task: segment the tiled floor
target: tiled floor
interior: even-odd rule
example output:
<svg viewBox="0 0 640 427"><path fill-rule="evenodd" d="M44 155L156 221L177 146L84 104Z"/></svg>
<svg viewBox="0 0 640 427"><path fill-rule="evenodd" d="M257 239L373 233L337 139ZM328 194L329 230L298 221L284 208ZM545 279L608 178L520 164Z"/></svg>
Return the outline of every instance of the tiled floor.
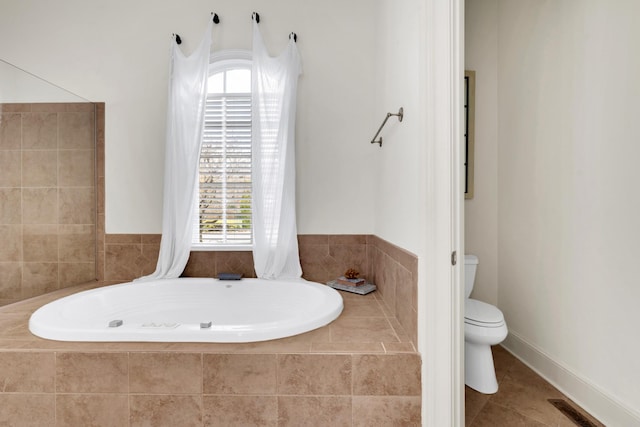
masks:
<svg viewBox="0 0 640 427"><path fill-rule="evenodd" d="M557 427L573 427L577 425L550 403L547 399L564 399L575 409L588 419L596 426L604 426L585 411L508 352L502 346L493 346L493 352L494 360L499 387L498 393L491 395L483 395L466 386L466 427L497 427L504 426L513 427L517 426L536 427L552 426Z"/></svg>
<svg viewBox="0 0 640 427"><path fill-rule="evenodd" d="M28 332L27 321L32 311L47 301L74 291L70 288L54 293L0 309L0 352L15 351L108 351L135 352L142 351L226 353L230 352L251 353L277 353L290 352L298 354L311 353L415 353L415 348L394 319L387 316L384 306L374 293L364 297L344 293L345 309L341 319L334 324L302 335L272 342L247 344L167 343L78 343L58 342L39 339ZM574 423L550 403L546 399L564 399L599 426L603 426L500 346L495 346L493 350L496 372L500 388L495 395L484 395L466 387L466 425L472 427L533 426L575 427ZM385 327L370 328L377 323L383 322ZM94 287L98 284L89 284L75 289Z"/></svg>

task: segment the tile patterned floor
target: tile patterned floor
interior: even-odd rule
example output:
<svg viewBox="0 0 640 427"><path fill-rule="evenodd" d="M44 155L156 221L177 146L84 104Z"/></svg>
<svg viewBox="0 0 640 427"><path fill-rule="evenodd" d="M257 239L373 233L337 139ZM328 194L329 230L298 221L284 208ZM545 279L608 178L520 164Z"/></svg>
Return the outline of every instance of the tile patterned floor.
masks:
<svg viewBox="0 0 640 427"><path fill-rule="evenodd" d="M564 399L575 409L597 426L604 426L523 363L517 359L501 346L493 346L493 353L499 387L498 393L491 395L484 395L466 386L465 394L466 408L465 419L467 427L498 427L503 426L514 427L518 426L529 427L576 427L575 423L552 405L547 399Z"/></svg>

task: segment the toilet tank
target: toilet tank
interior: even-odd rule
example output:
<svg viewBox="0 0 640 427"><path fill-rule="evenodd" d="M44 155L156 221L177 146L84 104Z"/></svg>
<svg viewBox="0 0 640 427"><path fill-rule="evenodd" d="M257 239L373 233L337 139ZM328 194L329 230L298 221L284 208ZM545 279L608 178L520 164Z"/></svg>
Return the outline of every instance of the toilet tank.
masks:
<svg viewBox="0 0 640 427"><path fill-rule="evenodd" d="M465 286L465 297L468 298L473 290L474 283L478 261L478 257L474 255L467 254L465 257L465 270L464 274Z"/></svg>

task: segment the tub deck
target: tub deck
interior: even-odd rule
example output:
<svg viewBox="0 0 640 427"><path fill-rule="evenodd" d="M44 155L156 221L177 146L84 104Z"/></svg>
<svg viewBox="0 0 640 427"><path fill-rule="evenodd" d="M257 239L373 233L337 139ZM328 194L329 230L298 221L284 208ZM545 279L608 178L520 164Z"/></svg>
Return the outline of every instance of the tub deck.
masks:
<svg viewBox="0 0 640 427"><path fill-rule="evenodd" d="M324 425L379 425L386 424L420 425L420 355L396 319L388 315L383 302L375 293L363 296L342 292L345 309L339 318L325 327L300 335L266 342L245 343L64 342L41 339L28 331L28 320L32 312L45 303L72 293L113 283L90 282L0 308L0 383L4 384L0 394L0 424L19 425L83 425L88 423L88 413L97 424L131 426L150 422L154 425L229 425L247 423L251 425L301 425L311 417Z"/></svg>
<svg viewBox="0 0 640 427"><path fill-rule="evenodd" d="M58 298L81 291L115 283L92 282L67 288L6 306L0 307L0 350L70 350L107 351L119 350L128 351L195 351L231 353L238 352L277 353L284 352L307 353L416 353L416 348L395 318L387 316L383 301L377 298L375 292L364 296L344 292L340 292L344 302L344 310L340 317L327 326L296 336L271 341L251 343L179 343L123 342L91 343L52 341L33 336L28 329L28 321L31 314L39 307Z"/></svg>

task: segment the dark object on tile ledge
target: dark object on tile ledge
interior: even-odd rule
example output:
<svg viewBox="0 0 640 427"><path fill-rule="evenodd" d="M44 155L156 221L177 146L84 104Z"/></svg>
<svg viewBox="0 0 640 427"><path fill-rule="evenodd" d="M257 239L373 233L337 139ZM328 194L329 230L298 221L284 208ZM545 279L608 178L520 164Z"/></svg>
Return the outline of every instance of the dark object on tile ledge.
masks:
<svg viewBox="0 0 640 427"><path fill-rule="evenodd" d="M242 278L242 274L234 273L219 273L218 275L218 279L221 280L239 280Z"/></svg>

